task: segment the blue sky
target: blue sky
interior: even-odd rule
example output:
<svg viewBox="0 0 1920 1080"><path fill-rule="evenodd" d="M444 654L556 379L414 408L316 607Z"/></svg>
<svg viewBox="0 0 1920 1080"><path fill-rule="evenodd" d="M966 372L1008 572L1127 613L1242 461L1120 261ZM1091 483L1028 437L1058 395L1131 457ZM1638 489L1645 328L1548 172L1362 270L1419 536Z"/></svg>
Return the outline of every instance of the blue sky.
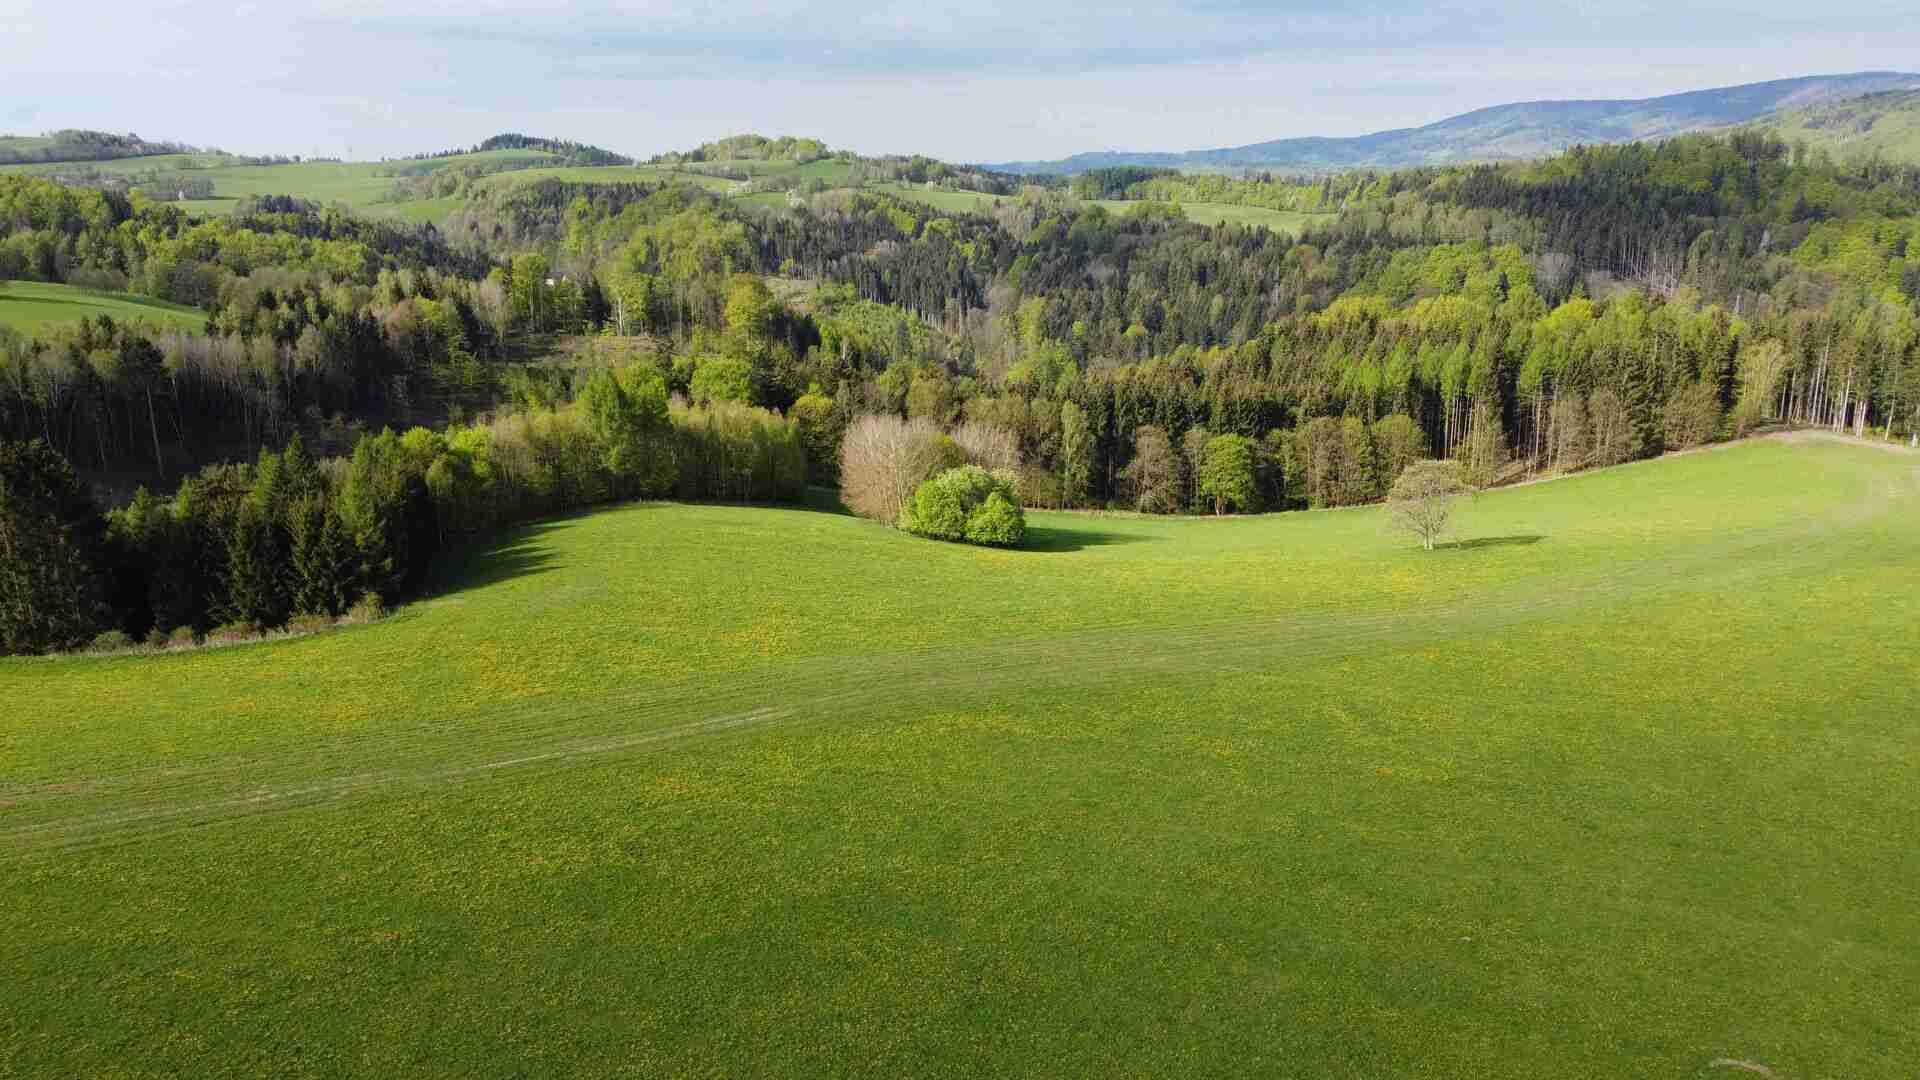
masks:
<svg viewBox="0 0 1920 1080"><path fill-rule="evenodd" d="M248 152L378 156L468 144L504 129L572 138L643 156L742 131L813 136L866 153L915 151L965 161L1052 157L1092 149L1202 149L1297 135L1345 135L1428 122L1484 105L1543 98L1640 96L1804 74L1920 67L1920 22L1909 0L1834 0L1828 4L1615 2L1606 4L1241 2L1119 4L978 0L947 11L926 3L748 0L717 6L650 0L563 4L507 0L244 0L221 3L0 0L0 132L26 133L71 126L128 131Z"/></svg>

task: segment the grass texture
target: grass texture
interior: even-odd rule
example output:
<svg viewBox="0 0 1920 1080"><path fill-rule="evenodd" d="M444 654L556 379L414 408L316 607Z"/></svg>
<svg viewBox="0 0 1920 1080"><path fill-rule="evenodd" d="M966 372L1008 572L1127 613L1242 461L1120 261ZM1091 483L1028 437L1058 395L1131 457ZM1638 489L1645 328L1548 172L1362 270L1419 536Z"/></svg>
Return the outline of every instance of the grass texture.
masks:
<svg viewBox="0 0 1920 1080"><path fill-rule="evenodd" d="M1429 554L1384 531L1377 509L1192 520L1035 513L1027 551L945 546L821 510L648 503L537 524L490 539L451 561L429 597L374 626L284 642L161 656L0 662L0 967L0 1075L413 1076L1708 1076L1717 1058L1758 1062L1787 1077L1909 1075L1920 1051L1920 939L1915 630L1920 620L1920 456L1859 445L1768 440L1496 492L1463 509L1459 543Z"/></svg>

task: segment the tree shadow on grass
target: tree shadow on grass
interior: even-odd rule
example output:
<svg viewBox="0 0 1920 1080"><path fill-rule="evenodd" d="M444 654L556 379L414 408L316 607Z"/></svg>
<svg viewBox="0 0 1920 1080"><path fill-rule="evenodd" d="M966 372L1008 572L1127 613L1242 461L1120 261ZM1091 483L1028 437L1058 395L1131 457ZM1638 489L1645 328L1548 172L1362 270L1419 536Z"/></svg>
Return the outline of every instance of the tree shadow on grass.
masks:
<svg viewBox="0 0 1920 1080"><path fill-rule="evenodd" d="M1546 539L1542 534L1520 534L1505 536L1474 538L1442 543L1436 547L1452 550L1467 550L1483 548L1532 545Z"/></svg>
<svg viewBox="0 0 1920 1080"><path fill-rule="evenodd" d="M1073 552L1092 548L1146 542L1151 542L1154 538L1133 534L1109 532L1090 528L1067 528L1048 526L1036 526L1029 524L1025 539L1019 550L1039 552Z"/></svg>
<svg viewBox="0 0 1920 1080"><path fill-rule="evenodd" d="M569 515L509 528L478 538L447 553L436 561L427 595L438 597L484 587L504 581L548 572L560 565L556 553L544 540L545 534L567 526L569 518L581 515Z"/></svg>
<svg viewBox="0 0 1920 1080"><path fill-rule="evenodd" d="M47 296L11 295L0 290L0 299L4 299L47 306L64 306L95 307L98 303L85 299L75 299L63 297Z"/></svg>
<svg viewBox="0 0 1920 1080"><path fill-rule="evenodd" d="M797 503L774 504L776 508L793 509L842 516L854 516L852 511L841 500L838 489L821 486L810 485L806 489L801 501Z"/></svg>

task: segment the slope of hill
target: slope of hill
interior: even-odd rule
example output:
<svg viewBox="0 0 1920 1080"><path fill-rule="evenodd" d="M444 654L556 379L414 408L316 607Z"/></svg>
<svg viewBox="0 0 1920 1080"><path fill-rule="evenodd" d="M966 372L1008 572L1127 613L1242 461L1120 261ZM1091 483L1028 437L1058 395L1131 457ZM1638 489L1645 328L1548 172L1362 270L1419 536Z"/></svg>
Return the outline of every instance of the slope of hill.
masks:
<svg viewBox="0 0 1920 1080"><path fill-rule="evenodd" d="M193 148L174 143L147 141L134 134L121 135L95 131L67 129L48 133L41 136L0 136L0 164L47 163L112 160L191 152Z"/></svg>
<svg viewBox="0 0 1920 1080"><path fill-rule="evenodd" d="M424 161L481 154L494 151L536 151L559 159L566 164L581 166L611 166L633 164L633 158L595 146L568 140L526 135L518 133L504 133L489 138L469 149L457 149L415 155L410 160Z"/></svg>
<svg viewBox="0 0 1920 1080"><path fill-rule="evenodd" d="M1780 111L1755 122L1752 126L1778 135L1785 140L1829 153L1837 160L1848 161L1877 157L1885 161L1920 164L1920 88L1879 93Z"/></svg>
<svg viewBox="0 0 1920 1080"><path fill-rule="evenodd" d="M1200 521L1035 513L1036 550L1004 552L926 543L845 515L749 507L653 503L548 521L477 546L404 616L344 632L166 656L1 662L0 945L12 1029L43 1034L0 1042L0 1071L27 1077L107 1073L135 1046L153 1075L292 1074L315 1061L370 1075L486 1075L508 1054L548 1048L554 1071L590 1075L696 1060L714 1075L924 1075L1232 1075L1280 1046L1298 1075L1565 1075L1701 1075L1709 1053L1764 1062L1783 1076L1894 1076L1920 1055L1912 1014L1920 944L1912 836L1911 634L1920 597L1891 583L1920 572L1913 456L1853 445L1759 442L1490 494L1471 508L1468 543L1428 554L1382 533L1378 510ZM1739 961L1740 994L1701 977Z"/></svg>
<svg viewBox="0 0 1920 1080"><path fill-rule="evenodd" d="M1251 168L1326 171L1360 167L1404 167L1543 157L1577 144L1628 142L1744 123L1783 109L1803 108L1880 92L1920 88L1920 73L1869 72L1842 75L1802 77L1634 100L1539 101L1488 107L1417 128L1389 130L1351 138L1308 137L1276 140L1239 147L1178 153L1091 152L1052 162L1020 162L991 166L1002 171L1029 173L1076 173L1117 164L1235 170Z"/></svg>
<svg viewBox="0 0 1920 1080"><path fill-rule="evenodd" d="M186 306L128 293L113 293L54 283L23 281L0 281L0 325L29 334L46 326L105 315L119 321L145 321L185 327L197 331L205 328L207 322L205 313Z"/></svg>

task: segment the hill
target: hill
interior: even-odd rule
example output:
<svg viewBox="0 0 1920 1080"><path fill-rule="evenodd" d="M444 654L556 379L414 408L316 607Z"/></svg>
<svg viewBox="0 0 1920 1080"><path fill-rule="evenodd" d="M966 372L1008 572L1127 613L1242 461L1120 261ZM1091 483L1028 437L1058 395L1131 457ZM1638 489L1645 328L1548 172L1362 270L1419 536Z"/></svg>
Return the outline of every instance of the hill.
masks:
<svg viewBox="0 0 1920 1080"><path fill-rule="evenodd" d="M0 1071L41 1077L113 1071L134 1047L152 1074L484 1074L505 1060L568 1074L669 1073L689 1061L716 1075L1213 1075L1244 1072L1482 1076L1702 1074L1710 1057L1760 1061L1780 1075L1894 1076L1920 1055L1913 988L1920 983L1909 649L1920 597L1887 584L1920 575L1916 457L1853 444L1762 441L1490 494L1471 508L1464 545L1427 555L1383 533L1376 509L1214 521L1034 513L1035 550L1000 552L932 544L836 513L649 503L527 527L469 551L404 615L358 629L275 643L150 657L0 661L0 957L13 985Z"/></svg>
<svg viewBox="0 0 1920 1080"><path fill-rule="evenodd" d="M469 149L463 150L458 149L417 155L411 160L421 160L483 154L493 151L536 151L554 158L560 163L576 166L608 166L633 164L633 159L598 147L569 140L530 136L517 133L504 133L489 138Z"/></svg>
<svg viewBox="0 0 1920 1080"><path fill-rule="evenodd" d="M1545 157L1574 145L1631 142L1744 123L1782 109L1803 107L1883 91L1920 87L1920 74L1869 72L1778 80L1633 100L1540 101L1493 106L1420 127L1384 131L1356 137L1313 137L1282 139L1231 148L1174 153L1107 152L1082 154L1056 161L1018 162L989 167L1024 174L1084 172L1091 169L1128 165L1220 170L1272 169L1311 172L1337 171L1362 167L1392 168Z"/></svg>
<svg viewBox="0 0 1920 1080"><path fill-rule="evenodd" d="M1838 161L1861 161L1870 159L1920 165L1920 88L1886 92L1781 111L1758 120L1751 126L1777 135L1788 142L1827 153Z"/></svg>
<svg viewBox="0 0 1920 1080"><path fill-rule="evenodd" d="M69 129L52 132L42 136L0 136L0 164L20 164L100 161L194 152L193 148L171 142L151 142L133 134L120 135L94 131Z"/></svg>

